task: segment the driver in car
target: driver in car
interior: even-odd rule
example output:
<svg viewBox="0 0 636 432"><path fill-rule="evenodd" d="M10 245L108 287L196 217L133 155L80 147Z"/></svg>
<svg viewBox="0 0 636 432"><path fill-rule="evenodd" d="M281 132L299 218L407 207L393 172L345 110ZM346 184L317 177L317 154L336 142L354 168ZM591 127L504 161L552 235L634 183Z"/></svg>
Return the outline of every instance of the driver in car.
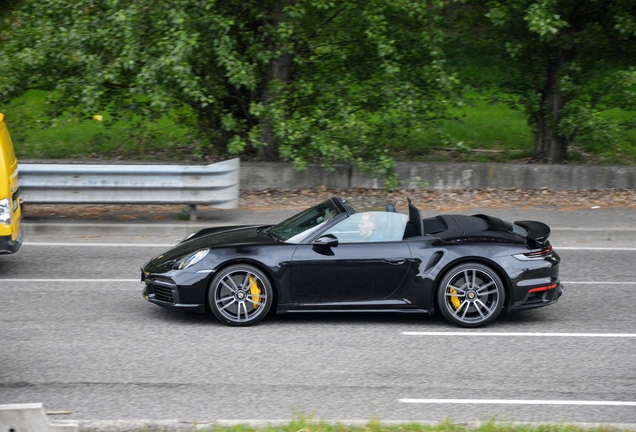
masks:
<svg viewBox="0 0 636 432"><path fill-rule="evenodd" d="M377 215L371 213L362 215L362 216L358 225L360 232L361 242L375 242L384 240L383 234L379 228L379 221Z"/></svg>

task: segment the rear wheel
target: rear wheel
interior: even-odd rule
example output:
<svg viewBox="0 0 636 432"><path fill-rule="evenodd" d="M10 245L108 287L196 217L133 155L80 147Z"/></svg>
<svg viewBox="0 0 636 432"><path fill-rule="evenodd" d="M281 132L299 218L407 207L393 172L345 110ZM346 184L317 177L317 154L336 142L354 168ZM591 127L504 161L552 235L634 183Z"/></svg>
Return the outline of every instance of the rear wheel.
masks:
<svg viewBox="0 0 636 432"><path fill-rule="evenodd" d="M271 285L267 277L258 268L248 265L233 265L219 272L212 281L208 294L208 300L211 311L220 321L233 326L245 326L257 323L264 318L272 305L273 293Z"/></svg>
<svg viewBox="0 0 636 432"><path fill-rule="evenodd" d="M492 269L479 263L466 263L457 266L448 271L442 280L437 292L437 298L442 314L451 322L462 327L473 328L485 325L495 320L502 310L505 297L502 281Z"/></svg>

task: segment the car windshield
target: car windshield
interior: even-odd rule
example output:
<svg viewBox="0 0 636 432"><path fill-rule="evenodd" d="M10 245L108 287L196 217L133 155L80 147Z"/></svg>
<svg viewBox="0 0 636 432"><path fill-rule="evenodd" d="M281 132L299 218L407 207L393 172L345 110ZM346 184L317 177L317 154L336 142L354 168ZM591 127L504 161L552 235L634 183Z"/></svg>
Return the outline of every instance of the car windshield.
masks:
<svg viewBox="0 0 636 432"><path fill-rule="evenodd" d="M290 243L299 243L309 235L318 229L331 219L341 212L332 200L328 200L295 215L268 230L267 233L278 240Z"/></svg>

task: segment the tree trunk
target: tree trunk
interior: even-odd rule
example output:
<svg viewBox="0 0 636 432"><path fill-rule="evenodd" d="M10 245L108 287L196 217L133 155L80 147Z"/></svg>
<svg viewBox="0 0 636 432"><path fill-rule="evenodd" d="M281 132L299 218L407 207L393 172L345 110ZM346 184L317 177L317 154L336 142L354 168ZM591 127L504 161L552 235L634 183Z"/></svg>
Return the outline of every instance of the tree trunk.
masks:
<svg viewBox="0 0 636 432"><path fill-rule="evenodd" d="M563 163L567 158L567 142L565 138L556 133L555 128L550 120L544 117L540 117L536 123L534 158L538 160L544 161L549 164L554 164Z"/></svg>
<svg viewBox="0 0 636 432"><path fill-rule="evenodd" d="M266 68L266 79L265 88L263 94L263 101L265 108L268 108L273 102L276 95L272 93L271 85L275 80L284 85L288 83L292 59L292 54L282 52L278 57L271 58ZM264 160L277 160L279 157L278 148L271 118L267 117L262 120L261 125L263 131L259 153L260 158ZM278 26L282 18L283 7L289 4L289 0L274 0L273 21L273 26ZM269 47L273 51L278 51L279 49L272 40Z"/></svg>
<svg viewBox="0 0 636 432"><path fill-rule="evenodd" d="M560 113L565 104L561 91L559 83L559 70L564 65L565 59L562 51L558 50L555 54L554 58L550 59L546 73L546 85L541 95L539 112L535 121L535 141L534 158L552 164L563 163L567 158L567 142L566 138L557 132L560 119Z"/></svg>

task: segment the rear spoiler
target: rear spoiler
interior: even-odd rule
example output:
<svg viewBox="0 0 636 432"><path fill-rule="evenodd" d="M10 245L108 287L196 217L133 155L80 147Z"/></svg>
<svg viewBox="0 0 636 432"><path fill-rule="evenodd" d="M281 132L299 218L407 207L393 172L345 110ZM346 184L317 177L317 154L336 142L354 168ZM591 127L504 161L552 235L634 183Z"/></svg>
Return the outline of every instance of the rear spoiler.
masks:
<svg viewBox="0 0 636 432"><path fill-rule="evenodd" d="M533 221L515 221L514 224L525 229L528 233L526 237L539 243L544 243L550 235L551 231L548 225L541 222ZM473 217L477 217L487 222L490 229L495 230L511 232L515 232L515 231L511 223L492 216L481 214L477 214Z"/></svg>
<svg viewBox="0 0 636 432"><path fill-rule="evenodd" d="M540 222L534 221L515 221L514 224L520 226L528 231L528 238L536 241L542 243L546 241L550 235L551 231L548 225Z"/></svg>

